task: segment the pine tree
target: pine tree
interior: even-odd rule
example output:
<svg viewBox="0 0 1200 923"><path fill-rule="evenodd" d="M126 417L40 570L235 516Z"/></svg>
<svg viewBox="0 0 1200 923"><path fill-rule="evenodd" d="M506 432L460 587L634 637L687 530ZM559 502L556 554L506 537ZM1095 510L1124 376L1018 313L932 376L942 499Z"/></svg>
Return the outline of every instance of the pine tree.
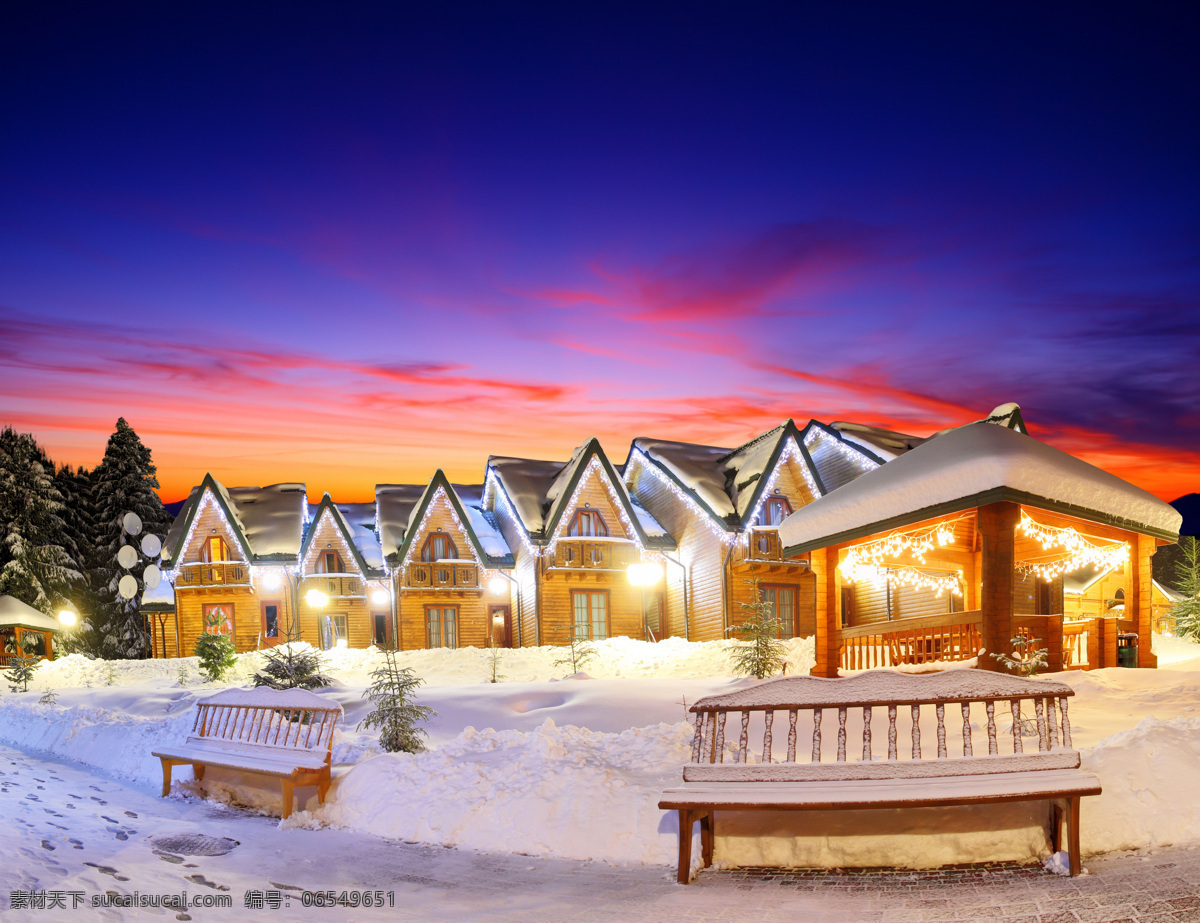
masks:
<svg viewBox="0 0 1200 923"><path fill-rule="evenodd" d="M63 545L66 528L62 518L64 506L53 476L55 468L31 435L18 433L6 427L0 434L0 594L11 595L52 617L68 598L72 582L84 579Z"/></svg>
<svg viewBox="0 0 1200 923"><path fill-rule="evenodd" d="M1175 620L1177 633L1181 636L1200 640L1200 543L1195 536L1185 536L1180 538L1179 549L1179 559L1176 564L1176 585L1185 598L1175 603L1169 611L1169 615Z"/></svg>
<svg viewBox="0 0 1200 923"><path fill-rule="evenodd" d="M565 666L570 668L570 675L580 673L591 660L595 658L597 652L594 642L580 632L577 626L573 624L556 627L568 629L570 633L568 644L563 647L562 654L555 659L553 663L555 667Z"/></svg>
<svg viewBox="0 0 1200 923"><path fill-rule="evenodd" d="M144 658L149 654L147 630L139 606L144 568L151 562L139 553L139 561L127 572L117 563L117 554L123 544L137 545L139 539L125 535L123 521L128 512L136 513L143 525L141 535L152 534L164 539L172 520L154 490L159 486L151 452L122 417L108 442L103 460L93 473L97 558L93 570L95 579L97 631L101 634L104 656L116 658ZM128 572L138 580L139 593L127 601L118 594L119 579Z"/></svg>
<svg viewBox="0 0 1200 923"><path fill-rule="evenodd" d="M203 633L196 638L195 653L198 658L200 671L209 682L219 682L237 663L236 654L233 642L225 634Z"/></svg>
<svg viewBox="0 0 1200 923"><path fill-rule="evenodd" d="M280 689L300 688L309 690L330 686L331 679L320 672L324 665L321 653L310 647L291 642L268 649L264 653L266 663L261 672L254 675L254 685Z"/></svg>
<svg viewBox="0 0 1200 923"><path fill-rule="evenodd" d="M92 570L97 560L93 494L91 472L82 467L73 470L70 466L63 466L55 473L55 481L63 500L64 508L62 517L64 522L63 546L82 577L71 582L68 597L78 615L76 625L56 638L56 645L65 653L79 652L94 656L101 656L101 634L96 630L95 617L97 597L91 582Z"/></svg>
<svg viewBox="0 0 1200 923"><path fill-rule="evenodd" d="M408 668L400 667L396 659L397 652L393 649L386 649L382 652L385 662L371 673L372 683L364 693L375 708L359 723L359 727L379 727L381 747L388 752L418 752L423 746L421 738L427 736L425 730L416 726L437 714L433 709L415 703L415 690L423 681Z"/></svg>
<svg viewBox="0 0 1200 923"><path fill-rule="evenodd" d="M729 631L741 636L743 641L732 647L730 652L735 673L739 675L751 675L758 679L764 679L782 670L785 661L786 647L779 639L781 624L776 615L772 604L760 596L757 581L746 581L753 587L755 602L738 602L746 617L740 625L731 627Z"/></svg>

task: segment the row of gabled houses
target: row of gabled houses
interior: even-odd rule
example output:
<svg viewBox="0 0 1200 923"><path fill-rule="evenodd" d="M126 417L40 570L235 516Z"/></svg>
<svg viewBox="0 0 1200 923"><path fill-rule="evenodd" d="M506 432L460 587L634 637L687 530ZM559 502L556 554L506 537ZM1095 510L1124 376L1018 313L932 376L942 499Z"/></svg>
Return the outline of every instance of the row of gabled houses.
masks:
<svg viewBox="0 0 1200 923"><path fill-rule="evenodd" d="M920 438L855 424L789 421L734 448L635 438L623 464L614 464L597 439L588 440L563 462L491 456L481 485L452 484L440 469L427 484L380 484L372 503L335 503L328 495L310 508L305 484L226 488L209 474L188 497L164 543L163 562L173 588L173 606L147 604L157 657L189 655L201 631L229 633L239 651L270 646L292 636L322 647L392 645L401 649L565 644L571 637L711 640L727 637L756 601L769 603L785 636L815 636L829 659L842 657L841 635L879 625L908 627L969 622L989 591L983 506L943 500L922 506L930 489L926 472L946 451L971 451L960 433L1002 430L1025 466L1067 467L1066 477L1090 484L1102 472L1028 437L1017 405L1003 405L978 424ZM1145 521L1105 513L1105 502L1079 505L1025 491L956 498L1037 508L1042 526L1094 535L1098 528L1112 545L1172 541L1169 506L1106 474L1119 491L1142 502ZM1009 610L1070 618L1063 573L1041 568L1041 587L1011 561ZM910 495L912 510L876 521L862 521L863 503L830 520L837 500L870 490L884 472L908 470L899 483L886 479L888 497ZM962 474L942 471L932 495L955 494ZM1136 595L1138 558L1108 568L1127 574ZM914 535L940 539L913 559ZM1094 666L1105 657L1104 639L1091 638Z"/></svg>

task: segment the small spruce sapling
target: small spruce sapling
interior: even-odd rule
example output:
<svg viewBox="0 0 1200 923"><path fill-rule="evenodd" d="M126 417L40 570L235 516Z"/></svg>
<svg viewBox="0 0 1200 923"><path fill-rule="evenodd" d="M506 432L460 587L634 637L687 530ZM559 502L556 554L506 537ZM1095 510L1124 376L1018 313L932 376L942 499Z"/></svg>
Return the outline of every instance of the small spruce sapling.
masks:
<svg viewBox="0 0 1200 923"><path fill-rule="evenodd" d="M507 678L507 677L499 672L502 665L502 648L492 648L487 655L488 681L493 684L498 683Z"/></svg>
<svg viewBox="0 0 1200 923"><path fill-rule="evenodd" d="M597 651L593 642L579 631L579 626L572 625L557 627L570 629L570 639L568 643L562 647L562 652L553 662L554 667L569 666L571 671L570 676L581 672L588 663L597 656Z"/></svg>
<svg viewBox="0 0 1200 923"><path fill-rule="evenodd" d="M1174 619L1176 632L1179 636L1200 641L1200 541L1194 536L1186 536L1179 539L1180 558L1176 564L1176 584L1184 598L1173 604L1167 614Z"/></svg>
<svg viewBox="0 0 1200 923"><path fill-rule="evenodd" d="M741 624L727 629L743 638L741 642L735 642L730 651L734 672L739 675L749 675L761 680L773 675L783 669L787 648L779 638L781 624L775 613L774 606L760 595L757 581L746 581L753 587L755 602L738 602L745 616Z"/></svg>
<svg viewBox="0 0 1200 923"><path fill-rule="evenodd" d="M105 662L104 686L111 686L115 684L116 680L116 671L115 664L110 661Z"/></svg>
<svg viewBox="0 0 1200 923"><path fill-rule="evenodd" d="M261 671L254 675L255 687L265 686L276 689L287 689L298 688L310 690L330 686L331 679L320 672L324 665L322 654L313 648L291 643L270 648L262 653L266 661Z"/></svg>
<svg viewBox="0 0 1200 923"><path fill-rule="evenodd" d="M57 692L51 688L44 691L39 699L39 704L48 705L57 705Z"/></svg>
<svg viewBox="0 0 1200 923"><path fill-rule="evenodd" d="M190 679L185 662L180 662L177 671L177 682L179 686L186 686Z"/></svg>
<svg viewBox="0 0 1200 923"><path fill-rule="evenodd" d="M410 668L400 666L397 661L397 653L393 648L381 651L384 661L371 673L372 681L363 695L375 708L359 723L358 728L379 728L380 744L385 751L416 753L423 748L422 738L427 736L427 732L417 725L438 714L432 708L416 704L414 691L424 681L415 675Z"/></svg>
<svg viewBox="0 0 1200 923"><path fill-rule="evenodd" d="M1043 639L1018 636L1011 639L1015 656L1004 653L994 653L990 656L1012 673L1024 677L1032 677L1048 665L1048 649L1035 647ZM1021 704L1018 700L1017 722L1012 729L1014 736L1019 732L1022 737L1036 736L1038 732L1036 724L1032 719L1021 718L1020 709Z"/></svg>
<svg viewBox="0 0 1200 923"><path fill-rule="evenodd" d="M28 683L33 677L38 667L40 659L38 656L31 654L25 645L21 645L19 649L11 655L9 668L4 674L12 692L28 691Z"/></svg>
<svg viewBox="0 0 1200 923"><path fill-rule="evenodd" d="M208 682L219 682L236 664L235 648L231 640L225 635L204 633L197 637L195 645L195 653L199 660L199 669Z"/></svg>

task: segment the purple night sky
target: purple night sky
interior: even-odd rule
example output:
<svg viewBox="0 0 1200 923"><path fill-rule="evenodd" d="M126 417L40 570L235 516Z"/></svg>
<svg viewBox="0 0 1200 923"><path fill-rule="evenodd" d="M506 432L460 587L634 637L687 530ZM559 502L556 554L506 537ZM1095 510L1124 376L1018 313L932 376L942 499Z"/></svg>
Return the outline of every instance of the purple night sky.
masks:
<svg viewBox="0 0 1200 923"><path fill-rule="evenodd" d="M488 453L561 459L592 434L619 463L636 435L733 445L789 418L862 421L919 434L978 418L1003 401L1018 401L1034 435L1170 499L1200 489L1200 61L1196 17L1186 4L1007 6L830 4L817 6L560 4L536 15L530 5L483 5L33 4L9 4L0 25L0 422L33 432L57 461L95 465L118 416L125 416L155 453L165 501L180 498L209 471L228 485L307 480L311 494L366 500L377 482L422 482L441 466L456 480L480 480Z"/></svg>

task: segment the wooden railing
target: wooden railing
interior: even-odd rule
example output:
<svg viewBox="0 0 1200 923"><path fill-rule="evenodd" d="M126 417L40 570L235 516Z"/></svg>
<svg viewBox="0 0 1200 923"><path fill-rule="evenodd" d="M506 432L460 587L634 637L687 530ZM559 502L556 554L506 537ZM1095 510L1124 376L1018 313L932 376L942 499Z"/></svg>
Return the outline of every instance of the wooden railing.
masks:
<svg viewBox="0 0 1200 923"><path fill-rule="evenodd" d="M552 566L568 568L623 569L638 559L636 550L632 544L623 542L576 540L557 542Z"/></svg>
<svg viewBox="0 0 1200 923"><path fill-rule="evenodd" d="M479 587L479 574L478 565L468 562L446 561L422 562L411 563L407 566L405 586L416 588L435 588L474 589Z"/></svg>
<svg viewBox="0 0 1200 923"><path fill-rule="evenodd" d="M861 670L937 661L961 661L975 657L982 644L981 625L983 612L976 610L939 615L882 622L841 629L841 669Z"/></svg>
<svg viewBox="0 0 1200 923"><path fill-rule="evenodd" d="M250 583L248 566L243 562L215 562L211 563L195 563L182 565L178 584L186 586L229 585L246 585Z"/></svg>
<svg viewBox="0 0 1200 923"><path fill-rule="evenodd" d="M1063 665L1064 669L1088 668L1089 664L1088 649L1089 633L1093 624L1092 619L1079 621L1064 622L1062 629L1062 637Z"/></svg>
<svg viewBox="0 0 1200 923"><path fill-rule="evenodd" d="M362 597L365 593L365 583L360 577L348 575L334 575L319 574L315 575L306 575L301 582L300 591L301 599L310 589L315 589L331 598Z"/></svg>

